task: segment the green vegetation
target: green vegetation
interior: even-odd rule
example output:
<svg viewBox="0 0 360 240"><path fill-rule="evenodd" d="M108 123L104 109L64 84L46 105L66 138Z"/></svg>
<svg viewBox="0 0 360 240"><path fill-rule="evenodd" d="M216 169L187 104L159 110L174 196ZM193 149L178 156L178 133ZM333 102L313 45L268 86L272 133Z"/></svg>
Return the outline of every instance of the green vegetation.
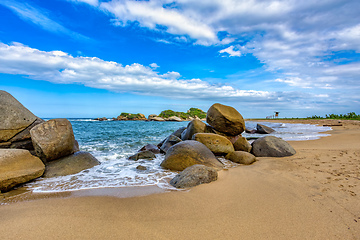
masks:
<svg viewBox="0 0 360 240"><path fill-rule="evenodd" d="M355 120L360 120L360 115L358 115L354 112L349 112L351 113L343 114L339 114L341 115L335 114L327 114L326 113L325 118L320 116L315 115L311 117L308 117L308 119L338 119Z"/></svg>
<svg viewBox="0 0 360 240"><path fill-rule="evenodd" d="M119 115L122 117L125 117L130 120L133 119L140 119L144 117L143 115L139 113L137 114L127 113L123 112Z"/></svg>
<svg viewBox="0 0 360 240"><path fill-rule="evenodd" d="M175 116L179 117L183 119L188 119L186 118L198 116L201 119L206 118L206 112L202 111L201 109L195 108L190 108L186 113L182 112L176 112L172 110L166 110L162 111L159 115L159 117L165 118L169 118L170 117Z"/></svg>

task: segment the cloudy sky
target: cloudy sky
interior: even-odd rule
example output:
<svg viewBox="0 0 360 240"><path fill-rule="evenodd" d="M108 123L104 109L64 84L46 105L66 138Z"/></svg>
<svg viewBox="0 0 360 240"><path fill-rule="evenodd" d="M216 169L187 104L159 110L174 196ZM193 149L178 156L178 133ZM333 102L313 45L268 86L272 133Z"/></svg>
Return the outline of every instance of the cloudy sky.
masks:
<svg viewBox="0 0 360 240"><path fill-rule="evenodd" d="M206 110L215 102L233 106L246 118L271 116L277 110L282 117L303 117L336 113L360 112L360 0L276 0L159 0L155 1L103 0L0 0L0 89L10 92L39 117L114 117L123 112L158 114L165 109L184 111L193 106Z"/></svg>

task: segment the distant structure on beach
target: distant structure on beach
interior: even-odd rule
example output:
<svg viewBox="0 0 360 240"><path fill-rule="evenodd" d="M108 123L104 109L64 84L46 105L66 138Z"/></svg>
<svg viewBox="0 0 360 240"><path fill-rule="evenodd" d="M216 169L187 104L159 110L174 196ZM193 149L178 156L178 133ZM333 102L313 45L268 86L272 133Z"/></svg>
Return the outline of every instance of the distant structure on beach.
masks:
<svg viewBox="0 0 360 240"><path fill-rule="evenodd" d="M274 114L275 112L274 118L278 118L280 112L276 112L275 110Z"/></svg>

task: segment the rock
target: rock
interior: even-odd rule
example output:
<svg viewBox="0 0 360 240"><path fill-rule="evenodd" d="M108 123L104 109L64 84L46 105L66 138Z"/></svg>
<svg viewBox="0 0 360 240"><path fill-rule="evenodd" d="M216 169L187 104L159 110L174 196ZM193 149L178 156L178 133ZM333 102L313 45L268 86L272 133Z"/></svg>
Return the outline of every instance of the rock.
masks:
<svg viewBox="0 0 360 240"><path fill-rule="evenodd" d="M146 166L139 165L135 168L138 170L144 171L148 169L147 168Z"/></svg>
<svg viewBox="0 0 360 240"><path fill-rule="evenodd" d="M206 122L211 126L218 131L219 131L228 135L235 136L240 134L244 131L245 127L245 123L243 118L241 114L235 109L232 107L224 105L218 103L214 103L209 109L207 113Z"/></svg>
<svg viewBox="0 0 360 240"><path fill-rule="evenodd" d="M205 166L204 165L200 165L196 164L198 165L193 165L189 167L188 167L179 174L174 177L170 182L171 185L177 188L183 188L192 187L205 183L209 183L213 181L216 181L218 177L218 173L217 172L214 168Z"/></svg>
<svg viewBox="0 0 360 240"><path fill-rule="evenodd" d="M6 142L17 134L22 131L33 123L38 118L26 108L17 100L10 94L5 91L0 90L0 142Z"/></svg>
<svg viewBox="0 0 360 240"><path fill-rule="evenodd" d="M256 133L256 131L258 130L254 129L245 128L245 132L248 133L252 134Z"/></svg>
<svg viewBox="0 0 360 240"><path fill-rule="evenodd" d="M245 137L240 136L236 141L234 144L233 142L233 144L235 151L241 151L250 152L252 148L251 144L249 143Z"/></svg>
<svg viewBox="0 0 360 240"><path fill-rule="evenodd" d="M25 129L17 134L8 141L15 142L24 140L29 139L31 138L30 131L33 127L46 121L42 120L44 119L37 118L34 122Z"/></svg>
<svg viewBox="0 0 360 240"><path fill-rule="evenodd" d="M179 122L183 121L183 119L179 117L175 116L172 116L168 118L167 117L166 121L174 121Z"/></svg>
<svg viewBox="0 0 360 240"><path fill-rule="evenodd" d="M93 120L101 121L105 121L109 120L105 117L101 117L103 118L96 118Z"/></svg>
<svg viewBox="0 0 360 240"><path fill-rule="evenodd" d="M10 147L12 143L10 142L0 142L0 149L3 148L10 148Z"/></svg>
<svg viewBox="0 0 360 240"><path fill-rule="evenodd" d="M77 140L75 140L74 143L74 153L80 151L80 149L79 144Z"/></svg>
<svg viewBox="0 0 360 240"><path fill-rule="evenodd" d="M45 166L41 160L37 157L31 155L29 151L20 149L0 149L0 191L7 191L16 186L20 184L25 183L39 177L43 175L45 168Z"/></svg>
<svg viewBox="0 0 360 240"><path fill-rule="evenodd" d="M256 157L252 154L248 152L240 151L235 151L226 155L225 158L232 161L236 163L242 164L249 165L256 161Z"/></svg>
<svg viewBox="0 0 360 240"><path fill-rule="evenodd" d="M225 155L229 153L234 151L234 148L232 143L225 137L216 134L210 133L198 133L193 135L193 140L195 140L202 143L208 148L216 155Z"/></svg>
<svg viewBox="0 0 360 240"><path fill-rule="evenodd" d="M28 151L34 150L33 143L32 145L32 140L30 139L28 139L26 140L14 142L11 143L10 148L19 149L23 149L30 150Z"/></svg>
<svg viewBox="0 0 360 240"><path fill-rule="evenodd" d="M152 160L157 157L155 155L153 152L146 150L147 151L142 151L135 154L129 157L128 159L131 160L138 161L136 160L143 159Z"/></svg>
<svg viewBox="0 0 360 240"><path fill-rule="evenodd" d="M261 124L257 124L256 129L256 133L263 134L269 134L275 131L275 130L271 128Z"/></svg>
<svg viewBox="0 0 360 240"><path fill-rule="evenodd" d="M70 155L75 152L74 145L75 147L75 140L72 127L70 122L66 119L53 119L35 126L30 131L31 136L35 151L38 157L45 162L58 159L62 157Z"/></svg>
<svg viewBox="0 0 360 240"><path fill-rule="evenodd" d="M267 137L263 137L256 140L252 143L252 149L251 153L252 153L257 157L282 157L294 155L296 152L290 144L289 144L285 141L279 138L272 136L265 136Z"/></svg>
<svg viewBox="0 0 360 240"><path fill-rule="evenodd" d="M150 120L152 121L162 121L160 122L165 121L163 118L159 117L155 117Z"/></svg>
<svg viewBox="0 0 360 240"><path fill-rule="evenodd" d="M160 153L160 149L156 146L152 144L147 144L147 145L141 148L139 152L144 151L150 151L154 153L154 154L158 154Z"/></svg>
<svg viewBox="0 0 360 240"><path fill-rule="evenodd" d="M213 133L212 129L203 122L199 120L195 119L196 120L192 120L188 125L186 129L181 135L181 139L184 141L185 140L191 140L193 135L197 133Z"/></svg>
<svg viewBox="0 0 360 240"><path fill-rule="evenodd" d="M184 131L186 128L187 127L182 127L178 129L171 134L179 138L181 138L182 131L183 133Z"/></svg>
<svg viewBox="0 0 360 240"><path fill-rule="evenodd" d="M100 162L93 156L90 153L86 152L80 151L73 154L59 159L48 163L46 165L45 172L43 176L43 177L47 178L70 175L78 173L86 169L88 169L100 164Z"/></svg>
<svg viewBox="0 0 360 240"><path fill-rule="evenodd" d="M165 153L167 152L169 148L178 143L182 141L181 139L173 135L170 135L165 141L160 148L160 150L164 152Z"/></svg>
<svg viewBox="0 0 360 240"><path fill-rule="evenodd" d="M201 164L206 166L213 167L218 170L220 170L223 168L223 164L219 161L217 159L213 153L203 144L199 142L192 140L187 140L176 144L169 149L166 154L164 160L161 164L162 167L172 170L181 171L190 166L197 164Z"/></svg>

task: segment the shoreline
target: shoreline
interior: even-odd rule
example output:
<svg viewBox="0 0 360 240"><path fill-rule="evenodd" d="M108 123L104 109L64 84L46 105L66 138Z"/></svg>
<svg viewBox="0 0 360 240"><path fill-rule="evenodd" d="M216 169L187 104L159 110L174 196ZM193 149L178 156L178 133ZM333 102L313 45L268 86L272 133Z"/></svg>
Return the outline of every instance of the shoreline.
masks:
<svg viewBox="0 0 360 240"><path fill-rule="evenodd" d="M360 121L341 120L344 126L332 126L331 136L313 140L288 142L298 151L294 156L282 158L259 158L259 161L249 166L241 166L220 172L218 181L198 186L188 191L172 191L141 196L131 196L123 198L99 191L91 196L84 194L53 197L16 202L0 206L0 227L6 239L14 239L22 237L29 239L39 239L40 233L43 238L52 236L65 239L84 238L135 239L141 238L154 239L176 239L180 236L195 239L232 239L240 237L246 239L263 239L266 235L267 239L360 239L360 178L359 173L360 159L360 149L358 145L360 133ZM324 120L288 120L289 123L322 124ZM275 121L284 122L284 120L265 119L262 121ZM23 231L18 231L20 226Z"/></svg>

